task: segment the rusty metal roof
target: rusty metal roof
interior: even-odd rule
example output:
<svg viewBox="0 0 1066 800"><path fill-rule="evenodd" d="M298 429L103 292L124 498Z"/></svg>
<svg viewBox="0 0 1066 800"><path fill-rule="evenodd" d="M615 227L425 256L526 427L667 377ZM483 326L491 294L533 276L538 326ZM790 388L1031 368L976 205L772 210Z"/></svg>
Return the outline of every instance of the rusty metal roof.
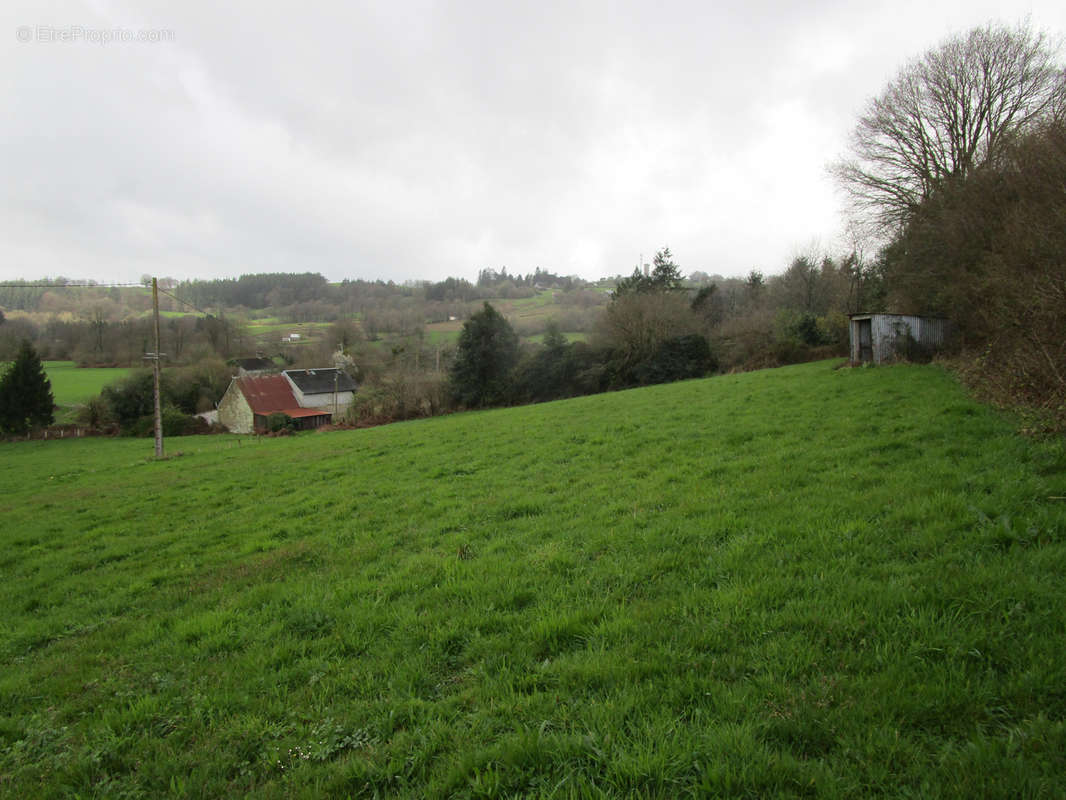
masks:
<svg viewBox="0 0 1066 800"><path fill-rule="evenodd" d="M298 418L320 416L332 416L332 412L317 408L309 408L298 407L294 408L283 409L281 412L293 418Z"/></svg>
<svg viewBox="0 0 1066 800"><path fill-rule="evenodd" d="M247 376L235 379L239 388L255 414L267 414L300 408L288 382L282 375L267 375L265 376Z"/></svg>
<svg viewBox="0 0 1066 800"><path fill-rule="evenodd" d="M300 418L320 416L332 416L330 412L321 409L300 407L293 393L290 385L283 375L247 376L235 379L239 389L244 396L255 415L267 416L273 413L283 413L292 418Z"/></svg>

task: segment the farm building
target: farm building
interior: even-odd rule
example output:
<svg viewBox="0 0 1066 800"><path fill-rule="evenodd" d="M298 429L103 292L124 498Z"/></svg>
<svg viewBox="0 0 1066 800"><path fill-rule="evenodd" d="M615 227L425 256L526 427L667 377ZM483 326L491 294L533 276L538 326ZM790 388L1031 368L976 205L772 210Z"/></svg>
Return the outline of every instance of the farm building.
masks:
<svg viewBox="0 0 1066 800"><path fill-rule="evenodd" d="M334 368L286 370L282 373L289 383L299 406L303 408L313 408L330 411L335 414L341 413L353 402L356 385L350 376L342 370Z"/></svg>
<svg viewBox="0 0 1066 800"><path fill-rule="evenodd" d="M294 394L290 382L282 375L234 377L219 403L217 420L233 433L249 433L266 430L268 417L275 413L283 413L293 419L297 429L315 428L330 423L333 414L327 409L301 407Z"/></svg>
<svg viewBox="0 0 1066 800"><path fill-rule="evenodd" d="M938 317L877 313L850 314L849 331L851 363L883 363L892 359L909 339L929 352L942 348L947 341L950 326L947 319Z"/></svg>

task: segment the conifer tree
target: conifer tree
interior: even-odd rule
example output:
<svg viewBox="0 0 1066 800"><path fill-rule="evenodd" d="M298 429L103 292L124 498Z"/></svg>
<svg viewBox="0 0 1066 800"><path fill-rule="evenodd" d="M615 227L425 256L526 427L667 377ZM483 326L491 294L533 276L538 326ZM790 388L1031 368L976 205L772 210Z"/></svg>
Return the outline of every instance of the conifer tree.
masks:
<svg viewBox="0 0 1066 800"><path fill-rule="evenodd" d="M453 400L462 406L479 407L498 405L504 403L511 388L510 381L512 372L518 359L519 349L518 337L509 322L486 301L483 310L474 314L464 323L450 375L450 384Z"/></svg>
<svg viewBox="0 0 1066 800"><path fill-rule="evenodd" d="M54 420L54 399L50 383L38 356L28 340L24 340L14 362L0 380L0 431L21 435L32 428L51 424Z"/></svg>

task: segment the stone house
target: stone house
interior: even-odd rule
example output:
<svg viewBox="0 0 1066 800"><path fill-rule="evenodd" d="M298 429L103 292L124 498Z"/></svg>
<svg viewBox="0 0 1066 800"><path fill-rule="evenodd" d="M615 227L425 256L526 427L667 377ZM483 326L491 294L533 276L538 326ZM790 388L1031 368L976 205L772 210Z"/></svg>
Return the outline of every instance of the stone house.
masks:
<svg viewBox="0 0 1066 800"><path fill-rule="evenodd" d="M283 375L251 375L232 379L218 406L218 421L233 433L252 433L266 430L269 416L275 413L282 413L292 418L297 429L309 429L328 424L332 419L331 411L324 408L306 408L301 406L293 392L289 380Z"/></svg>

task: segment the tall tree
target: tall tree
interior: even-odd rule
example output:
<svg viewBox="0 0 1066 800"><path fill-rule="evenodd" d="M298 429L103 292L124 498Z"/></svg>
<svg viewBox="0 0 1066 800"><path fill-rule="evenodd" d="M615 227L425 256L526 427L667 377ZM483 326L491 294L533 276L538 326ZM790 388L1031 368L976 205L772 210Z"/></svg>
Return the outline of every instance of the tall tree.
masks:
<svg viewBox="0 0 1066 800"><path fill-rule="evenodd" d="M653 260L653 268L650 278L655 289L662 291L674 290L681 287L683 277L679 267L673 260L673 255L668 246L657 252Z"/></svg>
<svg viewBox="0 0 1066 800"><path fill-rule="evenodd" d="M515 400L540 402L564 397L572 392L575 365L572 355L572 348L554 320L550 320L547 324L541 347L524 355L515 372L513 381Z"/></svg>
<svg viewBox="0 0 1066 800"><path fill-rule="evenodd" d="M750 307L754 308L760 304L766 291L766 282L763 274L760 270L754 269L749 272L744 284L745 294L745 298Z"/></svg>
<svg viewBox="0 0 1066 800"><path fill-rule="evenodd" d="M654 267L650 275L644 275L638 267L630 277L622 279L617 283L614 294L617 297L634 294L669 291L681 288L682 280L682 275L678 266L673 260L673 255L668 247L657 252L653 260Z"/></svg>
<svg viewBox="0 0 1066 800"><path fill-rule="evenodd" d="M32 428L51 424L54 419L54 399L49 381L38 356L28 340L23 341L13 364L0 380L0 429L10 433L21 434Z"/></svg>
<svg viewBox="0 0 1066 800"><path fill-rule="evenodd" d="M504 403L509 391L511 374L518 359L518 338L509 322L486 301L483 310L472 315L463 325L450 375L450 389L454 401L466 407L484 407Z"/></svg>
<svg viewBox="0 0 1066 800"><path fill-rule="evenodd" d="M1066 104L1066 73L1055 63L1055 50L1046 35L1032 31L1028 26L1009 27L992 24L949 39L903 67L895 79L868 105L852 134L850 156L829 168L861 213L868 213L881 229L893 234L908 221L921 204L952 179L965 177L974 167L998 157L1013 134L1050 117L1061 115Z"/></svg>

